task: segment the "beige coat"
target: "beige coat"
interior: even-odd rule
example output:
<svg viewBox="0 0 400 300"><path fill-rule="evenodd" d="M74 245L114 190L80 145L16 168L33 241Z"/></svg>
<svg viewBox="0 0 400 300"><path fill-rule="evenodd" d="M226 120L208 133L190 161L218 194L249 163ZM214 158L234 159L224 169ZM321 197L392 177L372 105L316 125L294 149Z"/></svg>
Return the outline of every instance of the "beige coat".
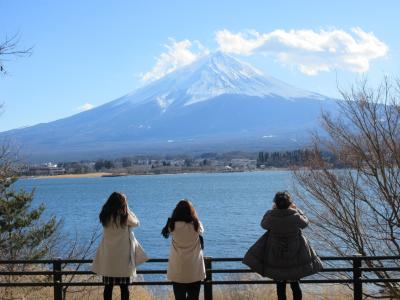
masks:
<svg viewBox="0 0 400 300"><path fill-rule="evenodd" d="M200 245L199 234L203 234L203 228L200 222L199 232L196 232L192 223L188 223L181 221L177 221L175 224L175 229L171 232L172 240L168 265L167 276L170 281L181 283L190 283L203 280L206 276L203 256L203 252Z"/></svg>
<svg viewBox="0 0 400 300"><path fill-rule="evenodd" d="M103 237L96 253L92 268L93 272L99 275L111 277L128 277L136 275L136 266L148 259L140 245L130 230L132 228L139 226L139 221L135 214L129 211L127 226L116 226L114 222L110 222L107 226L103 227Z"/></svg>

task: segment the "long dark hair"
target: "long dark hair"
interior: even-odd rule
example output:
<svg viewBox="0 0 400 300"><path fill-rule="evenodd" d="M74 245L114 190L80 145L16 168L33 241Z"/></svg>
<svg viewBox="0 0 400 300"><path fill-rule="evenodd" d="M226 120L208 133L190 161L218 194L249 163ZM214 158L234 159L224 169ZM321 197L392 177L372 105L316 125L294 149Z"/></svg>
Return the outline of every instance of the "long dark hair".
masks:
<svg viewBox="0 0 400 300"><path fill-rule="evenodd" d="M175 221L182 221L188 223L193 223L195 231L199 231L200 222L194 207L190 201L186 199L182 199L184 200L180 200L173 211L172 216L168 220L165 226L162 230L162 234L165 238L169 238L169 233L175 229Z"/></svg>
<svg viewBox="0 0 400 300"><path fill-rule="evenodd" d="M113 192L109 197L105 204L103 206L99 216L100 221L103 226L107 226L111 220L116 225L123 226L127 224L128 215L128 211L127 200L125 195L119 192ZM117 224L117 220L119 220L119 224Z"/></svg>

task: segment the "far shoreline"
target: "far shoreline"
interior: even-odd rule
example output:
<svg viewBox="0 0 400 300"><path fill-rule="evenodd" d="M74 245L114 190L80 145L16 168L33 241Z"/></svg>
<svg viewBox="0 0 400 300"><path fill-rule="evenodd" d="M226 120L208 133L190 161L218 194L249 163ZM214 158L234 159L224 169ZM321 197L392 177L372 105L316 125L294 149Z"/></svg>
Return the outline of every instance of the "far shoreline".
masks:
<svg viewBox="0 0 400 300"><path fill-rule="evenodd" d="M51 175L29 176L24 176L19 178L24 179L54 179L61 178L59 179L66 178L95 178L102 177L111 176L115 175L113 173L101 172L94 172L94 173L74 174Z"/></svg>
<svg viewBox="0 0 400 300"><path fill-rule="evenodd" d="M168 175L191 174L213 174L236 173L242 173L246 172L250 173L255 172L259 172L290 171L290 168L264 168L266 169L248 170L241 170L219 171L214 172L209 170L205 171L197 170L192 172L190 171L176 172L154 173L132 174L124 173L124 174L104 172L96 172L80 174L69 174L55 175L27 176L19 177L22 179L65 179L72 178L70 179L88 178L111 177L139 176L164 175Z"/></svg>

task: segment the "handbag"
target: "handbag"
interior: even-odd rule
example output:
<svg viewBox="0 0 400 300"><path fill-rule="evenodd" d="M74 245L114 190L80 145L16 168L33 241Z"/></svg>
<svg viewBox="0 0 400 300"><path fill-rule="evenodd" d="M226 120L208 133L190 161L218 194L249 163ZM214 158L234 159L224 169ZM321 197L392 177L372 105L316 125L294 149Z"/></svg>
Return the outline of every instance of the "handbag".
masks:
<svg viewBox="0 0 400 300"><path fill-rule="evenodd" d="M131 254L130 259L130 263L134 263L135 267L136 267L145 262L149 260L149 259L140 243L139 242L135 237L133 233L129 231L130 247L131 247L130 252ZM133 258L132 255L132 251L133 253Z"/></svg>
<svg viewBox="0 0 400 300"><path fill-rule="evenodd" d="M149 259L145 252L143 248L137 239L133 236L135 245L135 265L136 267L141 264L149 260Z"/></svg>

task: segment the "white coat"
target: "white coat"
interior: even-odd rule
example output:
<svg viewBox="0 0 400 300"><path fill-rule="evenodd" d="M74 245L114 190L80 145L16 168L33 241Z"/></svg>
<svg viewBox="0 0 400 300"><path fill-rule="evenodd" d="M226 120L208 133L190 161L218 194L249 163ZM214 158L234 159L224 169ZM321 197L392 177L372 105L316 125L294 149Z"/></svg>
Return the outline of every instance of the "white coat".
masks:
<svg viewBox="0 0 400 300"><path fill-rule="evenodd" d="M203 228L200 222L199 232L196 232L192 223L188 223L181 221L176 221L174 230L171 233L172 240L169 259L168 263L167 276L168 279L174 282L181 283L190 283L203 280L206 276L203 256L203 252L200 245L199 235L203 234Z"/></svg>
<svg viewBox="0 0 400 300"><path fill-rule="evenodd" d="M93 272L99 275L110 277L130 277L136 275L136 266L148 259L142 248L134 236L130 229L139 226L139 220L133 212L129 211L127 222L128 225L120 226L117 220L118 227L114 222L110 221L103 229L103 236L95 256L92 267Z"/></svg>

